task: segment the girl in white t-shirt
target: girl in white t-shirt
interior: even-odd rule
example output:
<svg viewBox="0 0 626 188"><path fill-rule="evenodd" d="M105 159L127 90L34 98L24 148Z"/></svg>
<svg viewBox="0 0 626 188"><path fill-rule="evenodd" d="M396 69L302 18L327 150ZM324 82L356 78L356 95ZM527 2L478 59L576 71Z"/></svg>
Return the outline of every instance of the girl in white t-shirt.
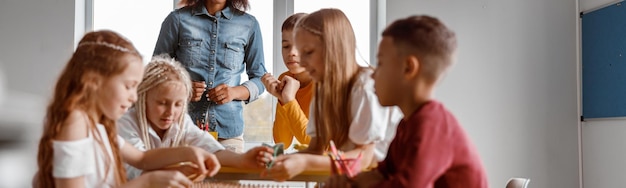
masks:
<svg viewBox="0 0 626 188"><path fill-rule="evenodd" d="M373 89L373 81L370 76L373 71L368 67L360 67L357 63L355 57L356 41L352 27L348 19L342 11L337 9L322 9L306 16L297 23L295 29L295 42L300 58L300 63L317 83L314 98L311 104L307 133L312 137L309 146L305 151L294 154L290 154L277 157L275 166L261 174L280 181L289 179L306 170L317 171L330 171L331 167L330 157L321 155L329 150L329 144L331 140L335 143L338 149L344 151L344 156L348 158L355 158L361 153L361 167L367 167L384 159L389 144L395 134L395 127L402 117L401 113L397 108L383 107L379 104ZM284 88L268 88L278 90Z"/></svg>
<svg viewBox="0 0 626 188"><path fill-rule="evenodd" d="M149 150L157 148L181 146L185 145L196 146L215 154L221 165L242 168L264 168L263 154L272 150L261 146L250 149L245 153L238 153L228 150L206 131L202 130L196 126L187 113L187 106L192 92L191 81L188 73L179 62L165 55L154 56L145 69L143 80L138 87L138 99L134 106L118 121L118 133L130 144L141 150ZM132 179L140 175L142 171L126 164L127 178ZM186 172L186 166L181 166L178 170Z"/></svg>
<svg viewBox="0 0 626 188"><path fill-rule="evenodd" d="M57 81L52 100L47 109L42 137L39 144L38 159L38 171L33 181L33 187L61 187L65 188L82 187L177 187L190 186L192 181L179 171L151 171L130 182L126 182L125 171L122 165L122 161L145 170L154 170L182 162L191 162L199 167L195 169L197 175L214 175L220 167L214 155L196 147L184 147L154 150L143 152L128 144L118 135L115 121L122 116L137 99L136 89L142 79L143 69L142 59L132 43L113 31L104 30L87 33L80 41L74 53Z"/></svg>

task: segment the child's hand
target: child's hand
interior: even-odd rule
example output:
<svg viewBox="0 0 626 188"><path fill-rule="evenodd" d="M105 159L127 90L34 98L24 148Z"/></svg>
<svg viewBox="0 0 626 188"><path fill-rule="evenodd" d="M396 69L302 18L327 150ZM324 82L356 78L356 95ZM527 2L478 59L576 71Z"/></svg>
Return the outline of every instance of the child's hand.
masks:
<svg viewBox="0 0 626 188"><path fill-rule="evenodd" d="M197 174L199 171L198 165L196 165L192 163L178 163L180 164L173 165L163 168L163 170L173 170L178 171L182 173L187 177L197 176Z"/></svg>
<svg viewBox="0 0 626 188"><path fill-rule="evenodd" d="M145 177L148 187L155 188L166 187L164 188L177 187L190 187L193 182L179 171L165 170L154 171L148 172L139 177Z"/></svg>
<svg viewBox="0 0 626 188"><path fill-rule="evenodd" d="M190 146L186 152L182 152L183 158L187 159L183 161L189 161L193 163L198 166L199 175L204 175L213 176L218 172L220 168L220 164L214 154L208 152L198 147Z"/></svg>
<svg viewBox="0 0 626 188"><path fill-rule="evenodd" d="M297 175L301 173L305 170L306 160L303 155L297 154L290 154L278 156L275 160L274 166L271 168L262 172L260 177L268 177L277 181L285 181L292 178Z"/></svg>
<svg viewBox="0 0 626 188"><path fill-rule="evenodd" d="M221 167L221 166L216 156L213 154L205 151L205 158L204 163L208 172L206 175L207 175L210 177L211 177L218 173L218 172ZM202 151L204 151L203 149Z"/></svg>
<svg viewBox="0 0 626 188"><path fill-rule="evenodd" d="M283 88L279 87L280 83L280 81L278 80L269 73L265 73L261 78L261 80L265 87L268 93L278 98L281 96L282 89Z"/></svg>
<svg viewBox="0 0 626 188"><path fill-rule="evenodd" d="M191 101L196 102L194 101L198 101L201 99L202 95L206 89L207 86L206 85L204 81L193 81L192 83L192 87L193 89L192 94Z"/></svg>
<svg viewBox="0 0 626 188"><path fill-rule="evenodd" d="M356 183L355 185L354 182L346 176L344 175L333 175L329 177L329 178L324 184L324 188L343 188L356 187Z"/></svg>
<svg viewBox="0 0 626 188"><path fill-rule="evenodd" d="M284 76L280 84L281 91L279 99L283 105L295 99L296 94L300 87L300 82L292 77L288 76Z"/></svg>
<svg viewBox="0 0 626 188"><path fill-rule="evenodd" d="M272 159L272 155L273 151L271 148L263 146L258 146L249 150L245 153L243 154L244 160L243 158L242 168L264 168L267 162L268 164Z"/></svg>

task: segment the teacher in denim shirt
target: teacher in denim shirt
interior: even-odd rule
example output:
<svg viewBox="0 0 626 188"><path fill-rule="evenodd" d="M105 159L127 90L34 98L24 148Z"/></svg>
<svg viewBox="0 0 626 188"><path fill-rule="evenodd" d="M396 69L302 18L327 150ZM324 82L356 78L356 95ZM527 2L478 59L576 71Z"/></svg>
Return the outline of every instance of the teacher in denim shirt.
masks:
<svg viewBox="0 0 626 188"><path fill-rule="evenodd" d="M243 153L244 142L243 137L243 102L248 103L254 101L264 91L264 87L260 79L266 71L264 64L263 44L259 24L255 17L245 12L249 6L248 0L181 0L180 4L185 6L170 13L163 22L153 55L166 53L180 61L190 74L194 89L192 100L189 106L189 114L194 120L202 125L208 125L208 129L218 132L220 143L230 150ZM249 80L241 84L241 75L245 69Z"/></svg>

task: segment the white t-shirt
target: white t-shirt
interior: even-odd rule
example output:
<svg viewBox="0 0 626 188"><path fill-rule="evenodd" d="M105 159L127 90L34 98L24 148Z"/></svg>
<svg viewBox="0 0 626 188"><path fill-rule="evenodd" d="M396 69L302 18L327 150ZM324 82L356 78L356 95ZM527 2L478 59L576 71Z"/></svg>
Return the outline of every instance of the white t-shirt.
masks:
<svg viewBox="0 0 626 188"><path fill-rule="evenodd" d="M368 69L359 74L352 88L350 97L351 103L352 120L349 131L349 139L352 142L338 148L342 150L353 150L356 144L361 145L375 143L375 149L374 153L377 160L380 161L384 160L389 146L395 135L396 128L403 116L401 111L396 107L385 107L381 106L374 91L374 80L371 78L372 70ZM314 105L310 105L310 118L307 127L307 134L312 137L316 137L315 132ZM315 104L315 97L311 102Z"/></svg>
<svg viewBox="0 0 626 188"><path fill-rule="evenodd" d="M84 176L85 180L85 187L112 187L115 183L115 176L114 172L115 164L115 160L113 157L107 134L103 125L97 123L96 127L96 131L100 136L106 151L105 154L101 147L95 140L90 130L88 137L84 139L72 141L57 141L53 140L53 148L54 152L53 159L53 170L52 174L54 178L72 178ZM105 157L109 157L109 170L105 180ZM122 148L125 142L124 139L118 136L117 141L119 148Z"/></svg>
<svg viewBox="0 0 626 188"><path fill-rule="evenodd" d="M182 147L183 145L196 146L202 148L211 153L213 153L225 149L223 145L216 141L213 136L197 127L193 122L188 114L185 113L182 130L182 138L180 144ZM135 108L131 108L128 112L123 115L118 121L118 134L128 142L138 149L144 151L146 150L144 143L141 139L136 110ZM149 135L151 144L154 148L171 147L177 134L181 130L177 124L173 124L170 128L164 135L163 139L161 139L152 127L148 127ZM133 167L127 164L125 164L128 180L133 179L141 174L142 170Z"/></svg>

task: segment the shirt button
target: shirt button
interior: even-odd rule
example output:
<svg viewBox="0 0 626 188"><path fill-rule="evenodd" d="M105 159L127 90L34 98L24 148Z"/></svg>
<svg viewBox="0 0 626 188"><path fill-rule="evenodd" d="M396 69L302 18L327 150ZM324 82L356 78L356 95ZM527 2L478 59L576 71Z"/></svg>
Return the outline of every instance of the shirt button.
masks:
<svg viewBox="0 0 626 188"><path fill-rule="evenodd" d="M215 52L215 50L211 50L211 54L214 54Z"/></svg>
<svg viewBox="0 0 626 188"><path fill-rule="evenodd" d="M211 36L214 38L217 36L214 34Z"/></svg>
<svg viewBox="0 0 626 188"><path fill-rule="evenodd" d="M214 83L212 82L208 82L209 85L212 85Z"/></svg>
<svg viewBox="0 0 626 188"><path fill-rule="evenodd" d="M214 70L214 67L210 67L210 70Z"/></svg>

